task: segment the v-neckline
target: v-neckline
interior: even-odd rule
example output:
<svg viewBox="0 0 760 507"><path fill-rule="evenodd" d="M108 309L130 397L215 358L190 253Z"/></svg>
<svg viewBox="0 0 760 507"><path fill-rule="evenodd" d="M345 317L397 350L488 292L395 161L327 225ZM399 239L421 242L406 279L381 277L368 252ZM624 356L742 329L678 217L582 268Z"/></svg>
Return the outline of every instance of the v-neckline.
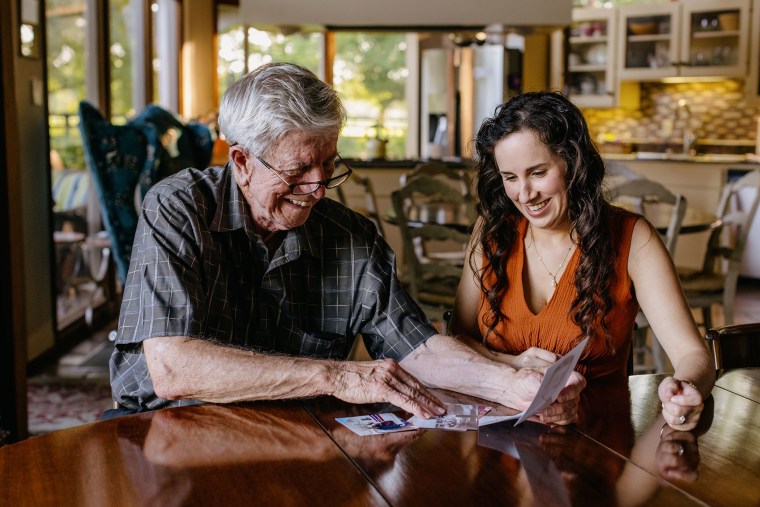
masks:
<svg viewBox="0 0 760 507"><path fill-rule="evenodd" d="M525 245L525 237L527 233L527 220L525 220L521 229L522 246L520 244L519 267L519 289L523 306L533 319L539 317L545 310L551 306L562 286L565 275L573 266L579 249L576 247L570 256L564 270L560 275L553 292L546 305L537 312L534 312L527 300L525 288L525 272L527 264L526 262L527 256Z"/></svg>

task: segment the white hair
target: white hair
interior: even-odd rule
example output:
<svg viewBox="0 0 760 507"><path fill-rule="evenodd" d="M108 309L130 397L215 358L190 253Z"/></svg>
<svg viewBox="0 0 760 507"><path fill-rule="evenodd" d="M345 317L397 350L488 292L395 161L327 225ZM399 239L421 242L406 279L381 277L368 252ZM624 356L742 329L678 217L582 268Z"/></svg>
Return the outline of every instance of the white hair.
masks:
<svg viewBox="0 0 760 507"><path fill-rule="evenodd" d="M309 70L291 63L270 63L253 70L231 85L222 98L218 120L221 131L230 145L237 144L256 154L265 155L288 133L296 131L315 137L337 136L345 123L346 113L338 93Z"/></svg>

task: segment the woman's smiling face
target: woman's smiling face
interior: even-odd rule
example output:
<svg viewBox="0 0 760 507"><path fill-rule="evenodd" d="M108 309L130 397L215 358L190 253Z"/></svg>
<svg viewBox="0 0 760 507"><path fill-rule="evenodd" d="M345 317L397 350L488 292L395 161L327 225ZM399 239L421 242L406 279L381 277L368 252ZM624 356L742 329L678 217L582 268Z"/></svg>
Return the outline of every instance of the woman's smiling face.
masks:
<svg viewBox="0 0 760 507"><path fill-rule="evenodd" d="M497 142L494 148L494 157L501 175L507 196L534 227L548 229L569 227L566 175L566 164L561 157L551 152L534 131L524 130L509 135Z"/></svg>

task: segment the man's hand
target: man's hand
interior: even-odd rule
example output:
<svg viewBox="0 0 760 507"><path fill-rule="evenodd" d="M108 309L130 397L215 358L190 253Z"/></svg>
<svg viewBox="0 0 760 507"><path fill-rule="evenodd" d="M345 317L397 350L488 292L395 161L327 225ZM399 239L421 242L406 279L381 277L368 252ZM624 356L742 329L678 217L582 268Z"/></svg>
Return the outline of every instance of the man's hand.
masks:
<svg viewBox="0 0 760 507"><path fill-rule="evenodd" d="M389 359L385 360L336 362L333 367L332 378L330 383L333 388L332 395L347 402L354 403L364 403L389 402L417 416L425 419L445 414L445 406L434 396L429 392L425 386L399 366L396 361Z"/></svg>

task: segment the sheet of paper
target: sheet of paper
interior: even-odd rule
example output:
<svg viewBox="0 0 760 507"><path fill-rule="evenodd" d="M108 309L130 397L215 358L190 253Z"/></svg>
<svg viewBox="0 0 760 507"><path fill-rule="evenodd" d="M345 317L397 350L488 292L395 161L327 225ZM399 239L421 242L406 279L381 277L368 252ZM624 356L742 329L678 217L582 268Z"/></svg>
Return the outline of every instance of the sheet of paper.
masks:
<svg viewBox="0 0 760 507"><path fill-rule="evenodd" d="M548 406L556 400L578 362L588 342L588 338L585 338L567 354L560 358L545 371L543 380L533 401L527 410L521 413L510 416L486 416L480 419L479 426L491 424L513 419L518 419L515 425L517 425L528 419Z"/></svg>
<svg viewBox="0 0 760 507"><path fill-rule="evenodd" d="M418 429L408 421L399 417L392 413L382 413L359 416L336 418L337 421L345 426L355 433L361 436L383 434L393 432L414 430Z"/></svg>
<svg viewBox="0 0 760 507"><path fill-rule="evenodd" d="M491 407L478 405L460 404L450 404L446 404L447 412L442 416L429 419L424 419L414 416L408 421L418 428L431 429L440 429L454 431L458 431L477 430L479 418L489 411Z"/></svg>

